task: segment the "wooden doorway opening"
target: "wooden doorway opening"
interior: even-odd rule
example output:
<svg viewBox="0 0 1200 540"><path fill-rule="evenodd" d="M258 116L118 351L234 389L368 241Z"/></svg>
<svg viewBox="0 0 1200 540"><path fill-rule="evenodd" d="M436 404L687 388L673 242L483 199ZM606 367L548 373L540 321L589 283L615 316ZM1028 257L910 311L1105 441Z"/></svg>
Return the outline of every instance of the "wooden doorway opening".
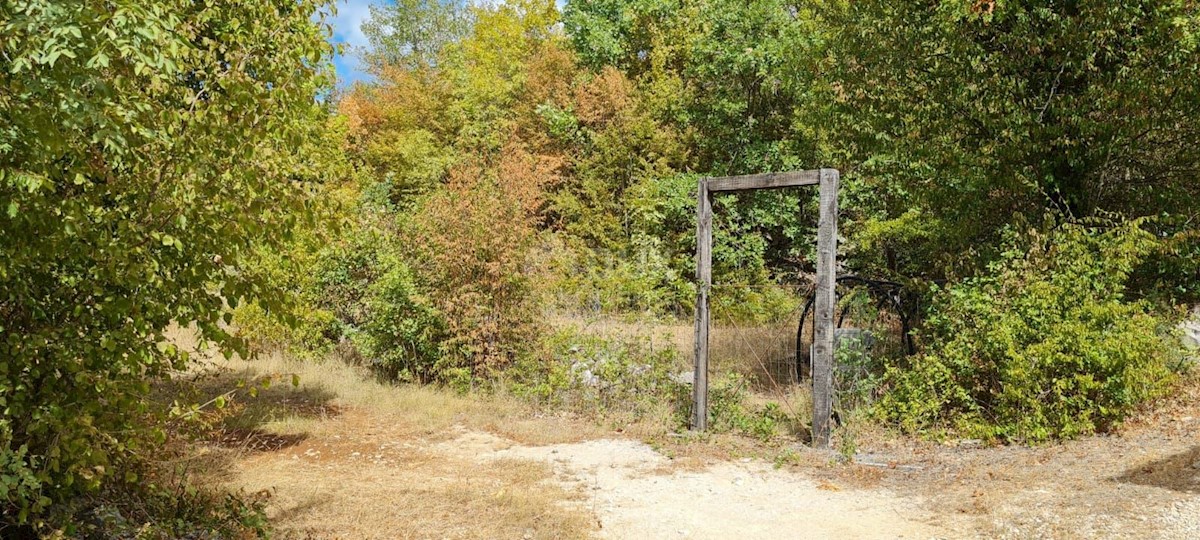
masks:
<svg viewBox="0 0 1200 540"><path fill-rule="evenodd" d="M829 448L833 397L832 378L834 346L834 319L837 229L837 191L840 175L837 168L726 177L701 178L698 185L696 266L697 294L695 321L695 346L692 429L706 431L708 422L708 378L710 315L709 300L712 284L712 237L713 223L712 198L717 193L819 185L819 212L817 236L816 293L814 307L815 321L813 341L812 375L813 415L812 425L813 445L822 448Z"/></svg>

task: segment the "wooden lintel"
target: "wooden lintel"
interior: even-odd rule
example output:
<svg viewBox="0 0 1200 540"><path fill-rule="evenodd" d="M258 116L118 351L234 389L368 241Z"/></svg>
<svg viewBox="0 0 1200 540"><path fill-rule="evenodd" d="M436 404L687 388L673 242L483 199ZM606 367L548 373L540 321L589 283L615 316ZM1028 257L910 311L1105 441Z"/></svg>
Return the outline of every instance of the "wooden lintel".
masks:
<svg viewBox="0 0 1200 540"><path fill-rule="evenodd" d="M778 188L813 185L819 184L821 176L821 170L807 170L801 171L757 174L751 175L708 178L707 183L709 192L716 192Z"/></svg>

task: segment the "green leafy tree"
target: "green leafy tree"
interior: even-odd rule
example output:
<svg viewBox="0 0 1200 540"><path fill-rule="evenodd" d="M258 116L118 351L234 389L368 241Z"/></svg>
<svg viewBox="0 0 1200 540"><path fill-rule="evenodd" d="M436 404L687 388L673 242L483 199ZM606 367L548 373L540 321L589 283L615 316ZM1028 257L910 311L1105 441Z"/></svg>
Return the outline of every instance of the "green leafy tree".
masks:
<svg viewBox="0 0 1200 540"><path fill-rule="evenodd" d="M848 204L863 227L853 233L867 251L883 253L876 264L902 274L938 277L969 274L997 255L999 232L1018 214L1034 222L1048 209L1077 219L1112 211L1132 216L1161 215L1184 217L1152 224L1170 235L1184 230L1178 224L1196 216L1200 185L1195 181L1200 155L1200 40L1200 14L1194 2L1178 0L1129 0L1114 2L957 0L942 2L870 0L824 3L819 11L825 40L815 66L825 72L815 92L834 104L830 143L844 152L839 159L855 169L847 183Z"/></svg>
<svg viewBox="0 0 1200 540"><path fill-rule="evenodd" d="M816 73L808 56L816 51L812 43L817 33L811 9L801 9L780 0L588 0L567 3L563 22L583 65L598 71L612 65L634 83L644 114L660 124L663 136L678 140L687 157L675 166L681 171L714 176L821 167L826 164L818 151L818 130L806 108L812 101L811 82ZM815 194L804 189L731 195L719 198L714 253L718 281L764 287L770 278L813 269L808 257L813 250L815 222Z"/></svg>
<svg viewBox="0 0 1200 540"><path fill-rule="evenodd" d="M163 332L171 323L195 324L202 337L230 351L239 348L222 323L228 306L263 297L270 285L240 272L252 246L279 242L304 214L305 187L321 164L294 151L321 131L325 114L318 97L330 83L326 30L312 15L325 6L319 0L222 2L101 0L70 1L20 0L0 4L0 237L0 477L0 512L23 522L73 492L97 487L133 453L150 449L140 418L147 413L146 395L151 378L181 367L188 357L171 346Z"/></svg>
<svg viewBox="0 0 1200 540"><path fill-rule="evenodd" d="M370 6L371 17L364 22L362 29L372 45L366 55L368 60L378 69L397 66L415 70L429 68L438 64L444 47L463 39L472 29L471 11L463 4L452 0L401 0L393 3Z"/></svg>

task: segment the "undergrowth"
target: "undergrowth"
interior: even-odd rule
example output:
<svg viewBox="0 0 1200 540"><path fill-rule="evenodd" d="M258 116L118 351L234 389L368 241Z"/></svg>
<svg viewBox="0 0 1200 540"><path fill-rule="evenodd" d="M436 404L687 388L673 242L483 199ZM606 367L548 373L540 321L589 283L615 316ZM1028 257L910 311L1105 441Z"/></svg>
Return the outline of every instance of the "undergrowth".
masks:
<svg viewBox="0 0 1200 540"><path fill-rule="evenodd" d="M617 418L636 421L647 419L660 422L662 430L679 432L689 429L692 412L692 390L689 372L679 370L683 363L678 351L671 346L655 348L645 336L603 336L586 333L577 328L569 327L550 334L544 341L538 353L517 364L510 372L507 387L513 394L544 409L565 410L602 421ZM756 400L746 378L735 373L715 378L709 390L709 428L711 433L729 433L769 442L783 435L794 435L806 430L798 416L777 402Z"/></svg>
<svg viewBox="0 0 1200 540"><path fill-rule="evenodd" d="M946 287L942 290L927 322L928 352L889 366L884 384L888 390L878 404L878 415L908 432L935 435L953 432L976 438L1014 442L1037 442L1109 430L1141 403L1165 392L1173 376L1167 366L1172 351L1161 320L1147 303L1127 297L1125 283L1132 270L1155 246L1155 239L1133 222L1115 227L1063 225L1050 234L1031 233L1011 239L1003 258L985 275Z"/></svg>

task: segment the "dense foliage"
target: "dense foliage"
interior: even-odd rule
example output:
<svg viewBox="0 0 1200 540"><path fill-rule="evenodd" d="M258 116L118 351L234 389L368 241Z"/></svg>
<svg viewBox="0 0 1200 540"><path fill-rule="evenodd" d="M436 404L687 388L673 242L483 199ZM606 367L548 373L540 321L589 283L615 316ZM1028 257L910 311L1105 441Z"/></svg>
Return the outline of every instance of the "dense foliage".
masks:
<svg viewBox="0 0 1200 540"><path fill-rule="evenodd" d="M1127 299L1125 281L1141 260L1155 248L1155 239L1135 222L1109 227L1064 224L1046 233L1032 231L1009 240L987 274L948 286L941 294L926 328L930 344L927 352L892 367L884 384L893 385L878 405L883 415L908 430L955 429L972 436L1010 441L1041 441L1109 429L1143 400L1160 394L1168 381L1169 345L1147 303Z"/></svg>
<svg viewBox="0 0 1200 540"><path fill-rule="evenodd" d="M227 348L236 346L221 323L227 306L265 297L270 285L238 274L252 245L278 243L305 214L304 183L321 179L315 167L293 151L324 125L322 106L313 99L329 81L325 65L330 48L313 16L318 2L55 1L27 0L0 4L0 220L0 456L0 512L22 522L69 494L97 487L131 455L154 448L154 437L140 421L148 412L145 398L151 378L168 372L187 359L163 335L170 323L195 324L202 336Z"/></svg>
<svg viewBox="0 0 1200 540"><path fill-rule="evenodd" d="M842 261L846 270L901 282L924 301L923 359L959 354L960 377L983 376L1003 360L986 351L994 337L951 337L965 307L953 299L1035 269L1012 267L1014 244L1001 241L1015 227L1052 235L1042 222L1069 225L1102 216L1116 223L1127 220L1153 240L1103 286L1122 294L1094 297L1103 308L1133 316L1147 348L1159 334L1171 305L1196 299L1197 237L1194 176L1197 109L1196 8L1170 0L1077 5L1036 2L816 2L801 6L775 0L580 0L567 3L560 19L553 1L525 0L486 6L413 0L373 8L366 59L377 80L350 87L337 103L348 128L341 145L354 168L356 200L344 208L350 232L333 236L295 281L308 281L305 336L354 344L367 362L400 379L473 385L537 354L542 315L625 314L687 317L693 300L694 192L697 177L836 165L844 171ZM793 290L808 285L816 214L811 192L793 190L716 197L715 311L734 321L776 320L796 307ZM1048 317L1036 330L1060 336L1063 359L1098 352L1106 367L1084 362L1027 373L1028 380L995 383L1005 387L1059 387L1066 402L1085 391L1064 381L1121 365L1132 379L1156 380L1157 361L1127 362L1116 341L1092 340L1097 329L1072 312ZM1001 403L1004 411L1036 423L1014 428L988 413L992 436L1032 440L1105 428L1149 392L1130 392L1117 404L1095 399L1042 415L1020 398ZM887 413L911 426L930 426L971 409L932 401L932 415L916 423L905 409L928 396L904 398L895 371ZM1068 426L1053 417L1094 405L1106 411ZM1003 289L994 310L1034 291ZM878 382L885 361L872 357L862 376ZM1030 305L1027 318L1053 306ZM339 277L337 281L307 280L306 275ZM1140 349L1156 360L1166 351ZM1049 296L1079 294L1067 287Z"/></svg>
<svg viewBox="0 0 1200 540"><path fill-rule="evenodd" d="M374 80L330 92L321 0L18 2L0 4L0 491L0 510L24 522L63 497L100 486L127 462L158 435L146 429L148 383L187 361L163 335L170 324L190 325L227 351L241 350L241 338L319 358L336 351L395 380L448 383L464 389L514 379L539 399L607 403L616 398L594 387L551 384L599 357L616 358L592 375L628 379L626 390L670 394L665 356L625 344L562 337L547 319L585 314L687 317L692 312L695 182L705 176L836 166L843 171L843 269L901 282L928 302L917 356L860 362L885 393L878 411L911 431L955 429L996 439L1034 441L1105 429L1164 388L1167 326L1175 306L1200 299L1200 143L1200 13L1191 0L1094 2L992 1L574 0L516 0L494 3L401 0L373 6L364 59ZM816 214L811 190L717 196L714 259L716 311L737 322L777 320L797 306L792 291L809 285ZM725 409L739 431L767 433L777 411Z"/></svg>
<svg viewBox="0 0 1200 540"><path fill-rule="evenodd" d="M1191 234L1200 187L1196 180L1198 121L1200 117L1200 20L1195 3L1175 0L1135 0L1114 2L978 1L933 2L872 0L829 4L820 14L829 33L821 91L832 104L829 120L837 129L839 158L854 167L854 179L848 186L855 211L859 263L908 277L961 277L980 270L1000 255L1000 234L1017 217L1036 222L1048 209L1075 220L1110 211L1131 217L1153 215L1166 218L1147 225L1163 236ZM1195 273L1157 276L1177 287L1194 289Z"/></svg>

